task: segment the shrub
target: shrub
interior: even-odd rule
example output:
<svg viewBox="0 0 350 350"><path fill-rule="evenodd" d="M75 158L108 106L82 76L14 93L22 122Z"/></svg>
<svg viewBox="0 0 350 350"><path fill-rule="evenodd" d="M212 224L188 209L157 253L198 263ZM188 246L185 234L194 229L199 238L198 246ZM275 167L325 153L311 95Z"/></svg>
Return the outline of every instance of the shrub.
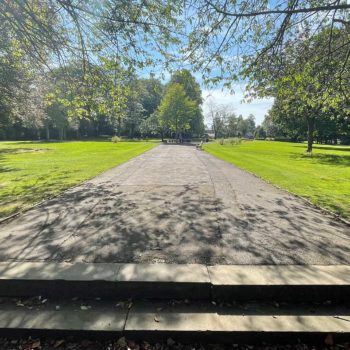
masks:
<svg viewBox="0 0 350 350"><path fill-rule="evenodd" d="M237 145L241 143L242 141L242 139L237 137L233 137L235 138L229 138L227 141L232 145Z"/></svg>
<svg viewBox="0 0 350 350"><path fill-rule="evenodd" d="M113 136L111 139L112 142L115 143L122 141L121 140L121 138L117 136Z"/></svg>

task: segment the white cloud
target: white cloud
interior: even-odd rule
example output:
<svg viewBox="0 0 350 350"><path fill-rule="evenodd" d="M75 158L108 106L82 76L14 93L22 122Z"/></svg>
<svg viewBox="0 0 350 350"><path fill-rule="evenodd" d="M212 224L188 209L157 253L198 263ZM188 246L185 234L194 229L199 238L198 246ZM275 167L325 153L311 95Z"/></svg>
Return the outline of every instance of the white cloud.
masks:
<svg viewBox="0 0 350 350"><path fill-rule="evenodd" d="M244 84L237 84L234 88L235 93L231 94L228 90L216 89L209 90L205 89L202 91L203 101L204 99L203 107L204 117L209 111L209 106L211 102L217 105L223 105L227 106L233 109L231 110L237 114L241 114L246 118L249 114L253 114L255 116L257 125L262 123L264 116L271 107L273 103L273 98L257 99L249 103L243 103L242 101L244 97ZM209 120L206 120L206 123L209 123Z"/></svg>

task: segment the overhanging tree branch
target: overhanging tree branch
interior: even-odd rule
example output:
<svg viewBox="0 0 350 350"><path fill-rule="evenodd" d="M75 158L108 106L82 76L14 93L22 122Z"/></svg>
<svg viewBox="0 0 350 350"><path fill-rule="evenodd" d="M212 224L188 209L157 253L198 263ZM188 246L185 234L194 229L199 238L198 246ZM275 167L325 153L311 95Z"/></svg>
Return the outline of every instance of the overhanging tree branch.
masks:
<svg viewBox="0 0 350 350"><path fill-rule="evenodd" d="M236 17L252 17L264 15L277 14L291 14L289 15L301 13L318 12L350 9L350 4L342 4L334 5L318 6L307 8L289 8L278 10L268 10L260 11L244 12L240 13L230 12L223 9L214 4L210 1L206 2L216 11L227 16Z"/></svg>

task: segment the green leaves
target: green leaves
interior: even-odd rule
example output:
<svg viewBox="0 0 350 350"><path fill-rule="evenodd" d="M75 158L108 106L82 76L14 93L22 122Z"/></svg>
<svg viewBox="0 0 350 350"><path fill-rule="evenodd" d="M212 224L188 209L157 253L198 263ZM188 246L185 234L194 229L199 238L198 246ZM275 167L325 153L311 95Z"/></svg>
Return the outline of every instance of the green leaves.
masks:
<svg viewBox="0 0 350 350"><path fill-rule="evenodd" d="M194 118L198 110L196 102L192 100L187 96L184 88L181 84L177 83L171 83L168 87L163 98L159 107L158 113L160 121L160 125L165 129L169 129L177 134L186 130L190 129L190 122L192 118Z"/></svg>

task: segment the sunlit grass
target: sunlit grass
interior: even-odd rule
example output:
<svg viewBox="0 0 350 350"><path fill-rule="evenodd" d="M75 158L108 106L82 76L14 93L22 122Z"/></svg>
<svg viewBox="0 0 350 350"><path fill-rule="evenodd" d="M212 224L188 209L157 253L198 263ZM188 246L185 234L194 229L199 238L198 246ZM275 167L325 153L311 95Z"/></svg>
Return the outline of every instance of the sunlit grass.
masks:
<svg viewBox="0 0 350 350"><path fill-rule="evenodd" d="M4 217L32 204L55 195L64 190L134 157L155 146L153 142L122 142L118 143L85 141L87 142L51 142L47 143L39 142L0 142L0 217Z"/></svg>
<svg viewBox="0 0 350 350"><path fill-rule="evenodd" d="M308 199L315 204L328 209L346 218L350 218L350 146L315 145L312 156L305 153L305 144L269 141L245 141L238 145L227 144L223 145L215 143L205 145L204 149L208 152L241 168L249 171L272 183Z"/></svg>

